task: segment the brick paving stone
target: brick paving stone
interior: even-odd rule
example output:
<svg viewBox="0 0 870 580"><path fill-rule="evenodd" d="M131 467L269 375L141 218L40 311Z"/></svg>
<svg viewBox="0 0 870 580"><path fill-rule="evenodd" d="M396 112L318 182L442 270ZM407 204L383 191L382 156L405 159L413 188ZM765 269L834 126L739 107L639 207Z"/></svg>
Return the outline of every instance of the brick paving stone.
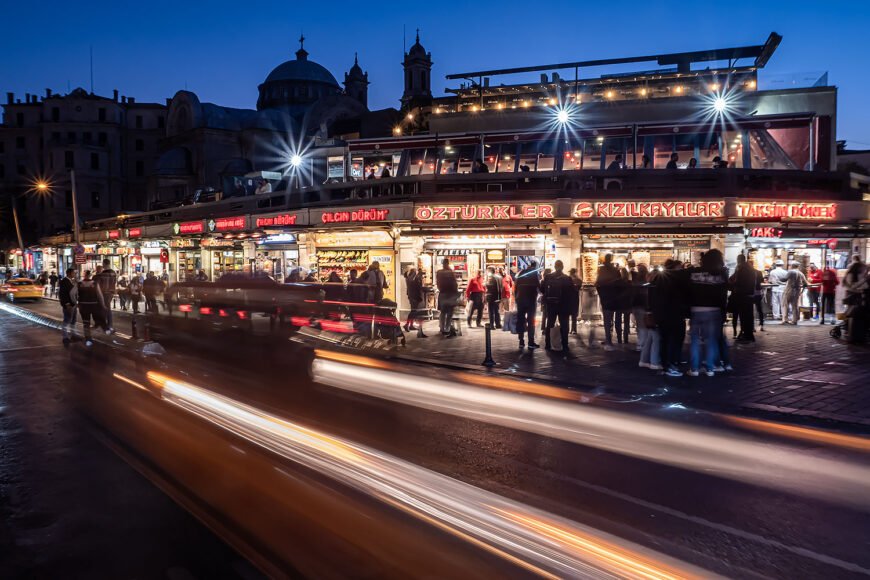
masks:
<svg viewBox="0 0 870 580"><path fill-rule="evenodd" d="M707 376L671 378L637 366L636 336L632 333L629 344L609 352L600 347L590 349L579 342L588 336L588 326L577 336L570 336L572 358L565 360L556 352L547 352L542 348L532 353L517 350L517 336L498 330L491 331L493 357L498 364L490 372L557 382L570 388L614 395L663 395L661 402L682 402L688 406L733 412L774 412L779 419L832 421L863 432L870 432L870 348L845 344L829 337L830 327L806 322L794 327L771 324L757 334L754 345L734 344L728 331L731 359L736 371L711 378ZM480 365L484 358L484 330L463 328L463 337L441 338L433 321L426 324L427 339L417 339L412 333L401 355L417 359L483 369ZM595 332L599 341L604 331L599 327ZM683 360L689 359L687 341Z"/></svg>

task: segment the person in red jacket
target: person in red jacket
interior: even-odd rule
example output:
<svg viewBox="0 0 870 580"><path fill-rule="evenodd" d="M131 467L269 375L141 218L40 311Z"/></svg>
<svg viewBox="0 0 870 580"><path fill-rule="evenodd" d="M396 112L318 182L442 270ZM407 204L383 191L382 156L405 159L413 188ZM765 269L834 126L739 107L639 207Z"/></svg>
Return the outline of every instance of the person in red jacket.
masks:
<svg viewBox="0 0 870 580"><path fill-rule="evenodd" d="M836 288L839 284L839 280L835 269L828 266L821 272L821 309L820 307L821 317L820 324L825 325L825 315L828 314L832 317L831 324L836 324L835 307L835 298Z"/></svg>
<svg viewBox="0 0 870 580"><path fill-rule="evenodd" d="M819 318L820 306L820 297L822 278L822 272L814 263L810 263L807 273L807 277L809 284L808 289L809 299L811 310L811 315L815 321Z"/></svg>
<svg viewBox="0 0 870 580"><path fill-rule="evenodd" d="M497 271L500 276L502 277L503 287L501 307L504 312L507 312L511 310L511 299L513 291L513 287L514 283L509 271L506 271L505 268L499 267Z"/></svg>
<svg viewBox="0 0 870 580"><path fill-rule="evenodd" d="M470 305L467 320L468 327L471 327L471 323L472 317L476 310L477 314L476 321L477 327L481 327L485 290L483 283L482 271L478 271L475 277L470 279L466 291L466 296Z"/></svg>

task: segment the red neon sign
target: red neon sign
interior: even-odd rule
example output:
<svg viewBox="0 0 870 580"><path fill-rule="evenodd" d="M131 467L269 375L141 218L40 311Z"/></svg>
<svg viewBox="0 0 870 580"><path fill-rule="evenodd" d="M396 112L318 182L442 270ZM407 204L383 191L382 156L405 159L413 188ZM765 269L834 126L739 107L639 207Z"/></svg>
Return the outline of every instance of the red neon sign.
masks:
<svg viewBox="0 0 870 580"><path fill-rule="evenodd" d="M655 202L580 202L575 205L573 216L577 218L657 218L719 218L724 216L724 201L683 201L671 202L657 201Z"/></svg>
<svg viewBox="0 0 870 580"><path fill-rule="evenodd" d="M339 223L379 221L383 221L387 219L390 211L389 209L379 209L374 208L370 209L365 209L349 211L344 211L324 212L320 220L324 223Z"/></svg>
<svg viewBox="0 0 870 580"><path fill-rule="evenodd" d="M414 219L418 221L447 221L451 220L468 221L493 220L508 221L515 220L546 219L554 217L554 206L550 204L524 204L520 205L502 204L487 204L483 205L427 205L415 207Z"/></svg>
<svg viewBox="0 0 870 580"><path fill-rule="evenodd" d="M107 232L107 235L109 239L116 239L120 238L121 231L119 230L111 230Z"/></svg>
<svg viewBox="0 0 870 580"><path fill-rule="evenodd" d="M738 217L749 218L780 218L810 220L814 219L823 220L832 220L837 218L837 203L780 202L742 202L736 204Z"/></svg>
<svg viewBox="0 0 870 580"><path fill-rule="evenodd" d="M129 238L140 237L142 234L142 229L140 228L131 228L127 230L127 237Z"/></svg>
<svg viewBox="0 0 870 580"><path fill-rule="evenodd" d="M196 221L192 222L176 223L173 229L175 234L189 234L204 233L204 225L202 221Z"/></svg>
<svg viewBox="0 0 870 580"><path fill-rule="evenodd" d="M752 228L750 231L750 237L763 238L777 238L782 237L783 232L782 230L770 227L762 227L758 228Z"/></svg>
<svg viewBox="0 0 870 580"><path fill-rule="evenodd" d="M281 215L256 218L255 225L257 227L269 227L292 226L296 224L298 218L297 214L281 214Z"/></svg>
<svg viewBox="0 0 870 580"><path fill-rule="evenodd" d="M238 217L218 218L211 220L209 223L211 231L225 231L245 229L246 225L246 219L243 215Z"/></svg>

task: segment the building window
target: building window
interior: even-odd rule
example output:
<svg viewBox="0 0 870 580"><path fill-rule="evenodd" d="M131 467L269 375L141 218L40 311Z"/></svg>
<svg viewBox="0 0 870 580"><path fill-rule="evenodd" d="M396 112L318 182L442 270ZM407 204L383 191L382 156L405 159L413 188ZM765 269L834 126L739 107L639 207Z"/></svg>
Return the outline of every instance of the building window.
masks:
<svg viewBox="0 0 870 580"><path fill-rule="evenodd" d="M61 136L60 132L52 132L51 134L51 138L52 142L56 143L60 141L61 137Z"/></svg>
<svg viewBox="0 0 870 580"><path fill-rule="evenodd" d="M25 149L25 145L26 145L24 136L20 136L16 137L16 145L17 149Z"/></svg>
<svg viewBox="0 0 870 580"><path fill-rule="evenodd" d="M65 168L69 169L74 168L74 152L72 151L65 151Z"/></svg>
<svg viewBox="0 0 870 580"><path fill-rule="evenodd" d="M53 107L52 110L51 117L53 122L59 122L60 120L60 111L58 107Z"/></svg>
<svg viewBox="0 0 870 580"><path fill-rule="evenodd" d="M98 111L98 119L101 123L106 121L106 109L104 108L99 108Z"/></svg>
<svg viewBox="0 0 870 580"><path fill-rule="evenodd" d="M68 142L71 144L75 144L77 139L76 138L76 133L74 132L68 132L67 135Z"/></svg>
<svg viewBox="0 0 870 580"><path fill-rule="evenodd" d="M99 132L98 135L98 144L102 146L106 145L107 141L107 133L103 132Z"/></svg>
<svg viewBox="0 0 870 580"><path fill-rule="evenodd" d="M5 166L2 164L0 164L0 179L4 179L5 177Z"/></svg>
<svg viewBox="0 0 870 580"><path fill-rule="evenodd" d="M138 130L139 129L143 128L144 123L143 122L143 118L141 115L137 115L135 119L135 126Z"/></svg>
<svg viewBox="0 0 870 580"><path fill-rule="evenodd" d="M135 172L137 177L143 177L144 175L144 161L140 160L139 159L136 163L135 168Z"/></svg>
<svg viewBox="0 0 870 580"><path fill-rule="evenodd" d="M163 129L165 126L165 118L162 116L158 116L157 119L157 125L159 129Z"/></svg>
<svg viewBox="0 0 870 580"><path fill-rule="evenodd" d="M96 170L100 169L99 154L97 153L91 153L91 169Z"/></svg>
<svg viewBox="0 0 870 580"><path fill-rule="evenodd" d="M135 150L138 151L144 151L144 141L141 139L137 139L135 142Z"/></svg>
<svg viewBox="0 0 870 580"><path fill-rule="evenodd" d="M20 165L20 163L17 167L17 173L22 176L26 174L26 168L24 165Z"/></svg>
<svg viewBox="0 0 870 580"><path fill-rule="evenodd" d="M83 133L83 141L86 143L90 143L92 139L92 133L90 132L87 132Z"/></svg>
<svg viewBox="0 0 870 580"><path fill-rule="evenodd" d="M72 191L70 190L65 190L65 205L68 209L72 207Z"/></svg>
<svg viewBox="0 0 870 580"><path fill-rule="evenodd" d="M23 113L17 113L16 116L16 122L17 126L22 127L24 126L24 117Z"/></svg>
<svg viewBox="0 0 870 580"><path fill-rule="evenodd" d="M100 208L101 197L99 192L92 192L91 195L91 207L95 209Z"/></svg>

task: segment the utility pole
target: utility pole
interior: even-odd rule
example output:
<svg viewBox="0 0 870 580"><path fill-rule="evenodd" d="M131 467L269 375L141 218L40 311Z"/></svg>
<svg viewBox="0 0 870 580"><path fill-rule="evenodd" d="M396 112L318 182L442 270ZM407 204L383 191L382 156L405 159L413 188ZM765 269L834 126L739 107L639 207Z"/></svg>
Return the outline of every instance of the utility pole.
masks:
<svg viewBox="0 0 870 580"><path fill-rule="evenodd" d="M75 175L75 170L71 168L70 172L72 205L74 225L73 223L74 231L74 241L77 245L80 243L79 220L77 204L76 184Z"/></svg>
<svg viewBox="0 0 870 580"><path fill-rule="evenodd" d="M19 221L17 210L17 198L13 197L11 200L12 204L14 223L16 229L17 237L19 245L19 249L21 253L22 265L24 264L25 257L25 251L22 238Z"/></svg>

